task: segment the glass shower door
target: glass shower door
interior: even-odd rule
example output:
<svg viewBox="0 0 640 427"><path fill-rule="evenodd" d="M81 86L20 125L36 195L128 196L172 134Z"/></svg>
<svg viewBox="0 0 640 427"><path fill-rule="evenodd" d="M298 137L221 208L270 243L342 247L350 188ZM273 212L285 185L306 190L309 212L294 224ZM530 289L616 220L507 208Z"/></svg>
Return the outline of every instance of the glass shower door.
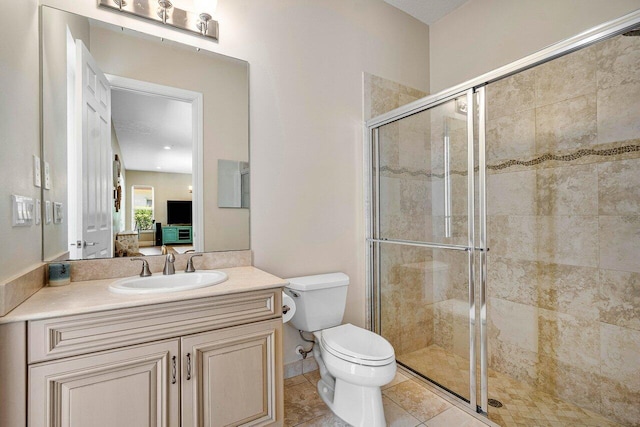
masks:
<svg viewBox="0 0 640 427"><path fill-rule="evenodd" d="M426 107L412 115L372 128L372 158L371 193L372 207L370 237L375 309L373 314L376 330L394 345L398 363L464 399L476 410L476 327L474 245L474 183L473 92L470 90Z"/></svg>

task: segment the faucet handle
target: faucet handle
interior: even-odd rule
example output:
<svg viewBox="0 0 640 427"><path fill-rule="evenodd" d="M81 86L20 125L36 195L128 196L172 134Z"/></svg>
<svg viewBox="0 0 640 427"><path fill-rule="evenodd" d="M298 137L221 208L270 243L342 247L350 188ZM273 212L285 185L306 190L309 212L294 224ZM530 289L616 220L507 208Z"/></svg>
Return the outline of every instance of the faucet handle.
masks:
<svg viewBox="0 0 640 427"><path fill-rule="evenodd" d="M171 275L175 274L175 266L174 268L175 255L172 253L170 253L166 255L164 268L163 271L163 275Z"/></svg>
<svg viewBox="0 0 640 427"><path fill-rule="evenodd" d="M132 258L129 260L134 261L142 261L142 270L140 274L140 277L148 277L152 275L149 268L148 261L142 258L136 257L138 258Z"/></svg>
<svg viewBox="0 0 640 427"><path fill-rule="evenodd" d="M185 269L185 273L191 273L196 271L196 269L194 267L192 259L195 257L200 257L204 255L202 254L195 254L190 256L186 267Z"/></svg>

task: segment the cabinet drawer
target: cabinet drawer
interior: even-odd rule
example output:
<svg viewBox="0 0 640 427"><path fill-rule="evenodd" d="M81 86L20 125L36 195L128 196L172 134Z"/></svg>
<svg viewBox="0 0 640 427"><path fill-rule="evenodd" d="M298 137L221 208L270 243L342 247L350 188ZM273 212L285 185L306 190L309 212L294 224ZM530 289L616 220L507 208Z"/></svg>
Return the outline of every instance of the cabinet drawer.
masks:
<svg viewBox="0 0 640 427"><path fill-rule="evenodd" d="M28 359L31 363L125 346L167 338L280 317L282 313L281 288L270 290L182 301L170 303L69 316L33 321L28 323Z"/></svg>

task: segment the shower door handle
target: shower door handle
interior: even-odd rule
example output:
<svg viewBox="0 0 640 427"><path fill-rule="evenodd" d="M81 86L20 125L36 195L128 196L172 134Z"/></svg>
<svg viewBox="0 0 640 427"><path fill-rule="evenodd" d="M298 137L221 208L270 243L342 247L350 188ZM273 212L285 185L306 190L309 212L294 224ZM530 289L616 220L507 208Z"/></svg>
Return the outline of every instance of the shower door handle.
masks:
<svg viewBox="0 0 640 427"><path fill-rule="evenodd" d="M479 241L479 268L480 280L479 293L480 353L480 407L483 412L487 413L488 409L488 362L487 347L488 343L487 324L487 305L486 301L487 273L487 255L489 250L487 236L487 220L486 169L486 130L485 87L481 87L477 89L476 96L478 104L478 191Z"/></svg>

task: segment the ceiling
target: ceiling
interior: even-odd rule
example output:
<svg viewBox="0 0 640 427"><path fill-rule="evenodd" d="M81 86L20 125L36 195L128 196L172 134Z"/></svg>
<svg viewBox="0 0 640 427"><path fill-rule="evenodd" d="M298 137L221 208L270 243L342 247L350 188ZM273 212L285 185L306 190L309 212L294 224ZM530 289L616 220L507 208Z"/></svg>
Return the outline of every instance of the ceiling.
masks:
<svg viewBox="0 0 640 427"><path fill-rule="evenodd" d="M428 25L431 25L444 16L468 1L469 0L384 0L385 2L394 6Z"/></svg>
<svg viewBox="0 0 640 427"><path fill-rule="evenodd" d="M192 111L190 103L163 97L123 90L112 89L112 101L111 110L112 120L121 150L124 167L128 170L133 170L174 173L192 173Z"/></svg>

